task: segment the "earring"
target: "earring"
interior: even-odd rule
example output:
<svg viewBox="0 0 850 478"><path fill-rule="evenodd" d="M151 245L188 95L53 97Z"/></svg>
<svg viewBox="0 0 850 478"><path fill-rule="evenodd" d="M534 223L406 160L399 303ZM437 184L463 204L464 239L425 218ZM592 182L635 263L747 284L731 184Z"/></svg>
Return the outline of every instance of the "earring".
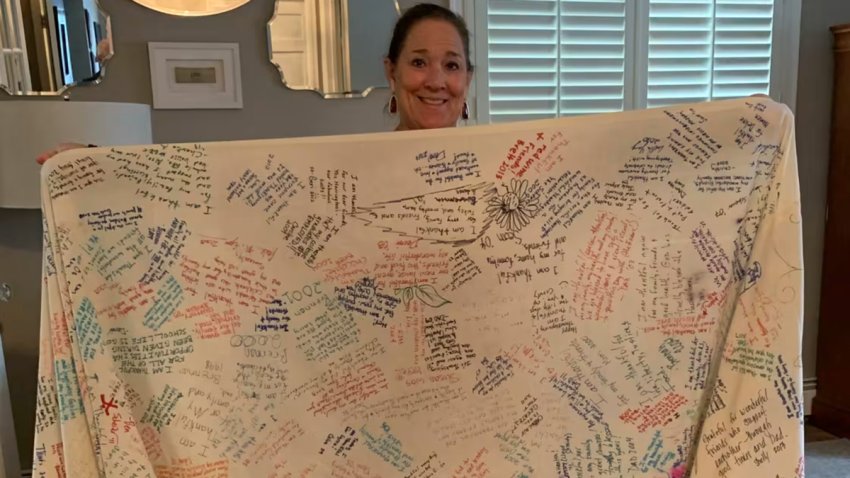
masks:
<svg viewBox="0 0 850 478"><path fill-rule="evenodd" d="M469 118L469 108L467 102L465 101L463 105L462 111L462 115L461 116L463 120L468 120Z"/></svg>
<svg viewBox="0 0 850 478"><path fill-rule="evenodd" d="M397 112L397 100L395 95L393 94L390 99L389 102L388 109L391 114L396 114Z"/></svg>

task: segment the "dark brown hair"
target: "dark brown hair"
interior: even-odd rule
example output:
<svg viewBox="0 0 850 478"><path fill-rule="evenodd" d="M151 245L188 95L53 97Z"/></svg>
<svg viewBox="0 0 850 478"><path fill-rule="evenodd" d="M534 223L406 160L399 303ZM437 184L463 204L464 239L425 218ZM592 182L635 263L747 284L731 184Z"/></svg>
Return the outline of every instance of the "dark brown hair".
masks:
<svg viewBox="0 0 850 478"><path fill-rule="evenodd" d="M466 60L466 65L469 72L473 72L473 66L470 59L469 34L465 21L459 16L450 10L435 4L425 3L420 3L406 10L396 23L393 32L387 57L393 64L397 63L398 58L411 29L421 21L430 19L446 21L455 27L462 41Z"/></svg>

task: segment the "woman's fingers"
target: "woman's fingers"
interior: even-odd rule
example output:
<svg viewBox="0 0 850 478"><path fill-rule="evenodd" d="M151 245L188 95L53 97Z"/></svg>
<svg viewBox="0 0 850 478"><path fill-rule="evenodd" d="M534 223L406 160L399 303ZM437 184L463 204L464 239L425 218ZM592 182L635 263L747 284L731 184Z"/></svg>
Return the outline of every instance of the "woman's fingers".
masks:
<svg viewBox="0 0 850 478"><path fill-rule="evenodd" d="M36 161L39 165L43 165L49 158L56 154L56 149L52 149L41 153L36 159Z"/></svg>
<svg viewBox="0 0 850 478"><path fill-rule="evenodd" d="M57 154L64 151L72 149L84 148L88 146L83 144L77 143L69 142L67 143L61 143L54 148L48 150L43 152L36 158L36 162L41 165L42 165L48 160Z"/></svg>

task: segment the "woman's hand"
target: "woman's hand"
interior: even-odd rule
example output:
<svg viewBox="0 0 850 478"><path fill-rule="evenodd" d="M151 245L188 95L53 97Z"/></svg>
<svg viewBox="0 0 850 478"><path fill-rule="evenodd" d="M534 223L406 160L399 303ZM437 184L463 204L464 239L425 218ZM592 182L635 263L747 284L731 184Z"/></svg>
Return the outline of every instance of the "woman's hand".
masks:
<svg viewBox="0 0 850 478"><path fill-rule="evenodd" d="M41 165L42 165L48 160L57 154L64 151L73 149L84 148L88 147L88 145L77 143L73 143L69 142L67 143L61 143L54 148L43 152L36 158L36 162Z"/></svg>

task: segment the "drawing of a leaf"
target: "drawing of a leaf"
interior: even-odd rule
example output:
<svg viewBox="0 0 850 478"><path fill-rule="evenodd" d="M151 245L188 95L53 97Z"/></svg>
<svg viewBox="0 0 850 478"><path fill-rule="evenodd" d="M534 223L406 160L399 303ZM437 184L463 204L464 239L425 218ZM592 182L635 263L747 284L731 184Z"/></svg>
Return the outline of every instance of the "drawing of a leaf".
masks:
<svg viewBox="0 0 850 478"><path fill-rule="evenodd" d="M447 303L450 303L450 301L442 297L432 285L428 284L426 284L415 287L416 297L420 299L425 304L435 308L439 307Z"/></svg>
<svg viewBox="0 0 850 478"><path fill-rule="evenodd" d="M408 287L403 289L402 296L403 301L406 307L408 305L410 301L414 298L414 294L413 287Z"/></svg>

